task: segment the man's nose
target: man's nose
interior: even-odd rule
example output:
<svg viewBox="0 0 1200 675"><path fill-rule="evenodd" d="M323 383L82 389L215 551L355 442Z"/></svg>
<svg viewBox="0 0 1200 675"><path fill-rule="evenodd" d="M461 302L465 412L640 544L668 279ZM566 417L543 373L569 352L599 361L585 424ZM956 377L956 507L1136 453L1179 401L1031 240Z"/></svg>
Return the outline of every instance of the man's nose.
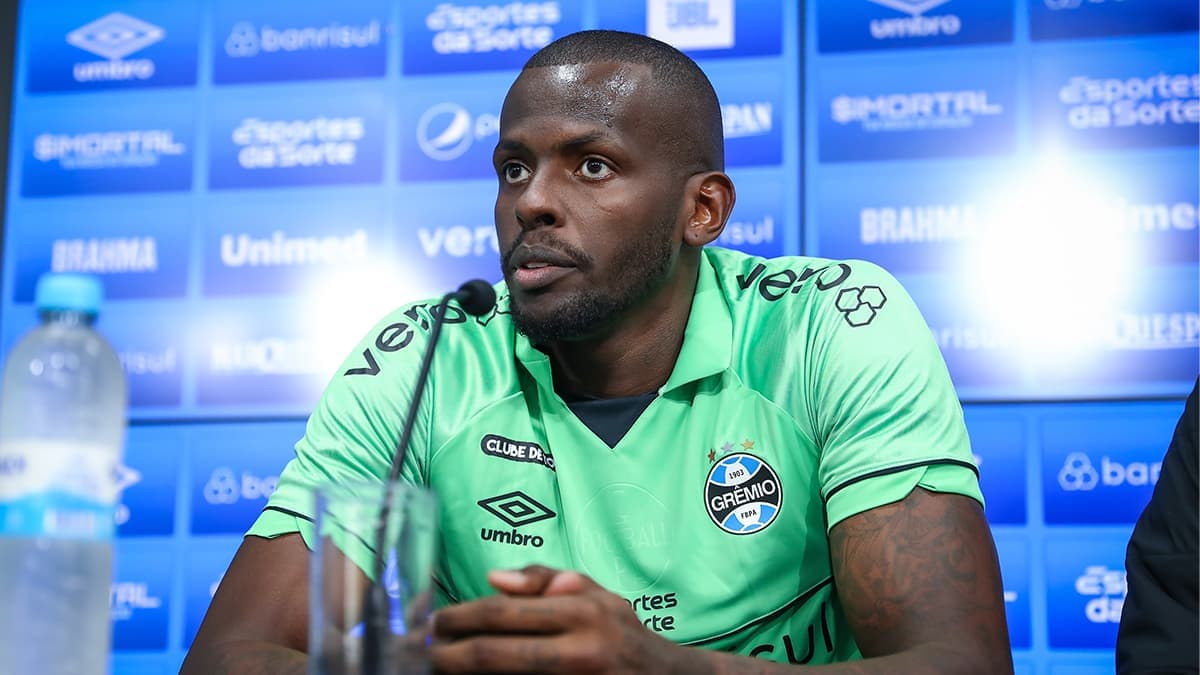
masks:
<svg viewBox="0 0 1200 675"><path fill-rule="evenodd" d="M515 203L516 219L521 227L526 230L555 225L561 222L562 218L556 191L548 171L541 171L533 174L522 190Z"/></svg>

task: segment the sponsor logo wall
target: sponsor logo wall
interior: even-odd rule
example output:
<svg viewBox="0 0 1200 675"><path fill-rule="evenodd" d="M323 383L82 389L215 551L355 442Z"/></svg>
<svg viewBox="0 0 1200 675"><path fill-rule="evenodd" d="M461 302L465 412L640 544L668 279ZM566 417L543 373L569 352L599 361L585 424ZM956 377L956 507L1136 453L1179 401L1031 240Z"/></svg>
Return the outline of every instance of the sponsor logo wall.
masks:
<svg viewBox="0 0 1200 675"><path fill-rule="evenodd" d="M116 346L129 377L131 413L112 604L115 673L175 672L226 565L271 490L321 390L354 345L394 305L439 294L474 276L497 280L499 252L492 224L495 177L491 162L503 96L525 59L554 38L582 28L606 27L647 33L673 43L700 61L721 96L729 168L739 199L720 243L764 256L795 254L873 259L898 275L921 306L963 398L1002 565L1017 672L1107 672L1123 587L1122 544L1150 490L1179 406L1175 402L977 405L973 402L1183 396L1198 368L1196 8L1174 0L1027 0L813 0L803 9L785 0L419 0L263 1L22 0L19 17L0 307L0 340L5 351L33 323L32 284L47 269L100 274L109 297L99 326ZM1069 267L1083 249L1093 268Z"/></svg>
<svg viewBox="0 0 1200 675"><path fill-rule="evenodd" d="M131 428L120 479L125 489L118 520L118 568L112 592L115 673L175 672L241 536L266 502L322 389L376 322L397 305L436 296L470 278L499 279L499 250L492 222L496 177L491 161L504 94L529 56L557 37L585 28L607 27L652 34L700 58L720 94L731 170L745 185L723 244L768 256L799 251L799 18L793 2L720 0L346 0L297 3L288 1L22 0L19 14L0 316L0 345L5 353L35 321L32 297L38 276L51 269L99 274L108 295L98 326L117 348L129 380Z"/></svg>
<svg viewBox="0 0 1200 675"><path fill-rule="evenodd" d="M1152 492L1183 401L1200 371L1200 238L1196 225L1200 124L1196 4L1179 0L1025 0L815 0L806 4L804 29L803 253L822 257L867 259L897 275L921 309L961 396L1004 578L1005 601L1017 673L1112 673L1116 629L1125 595L1124 553L1129 534ZM1134 402L1143 397L1168 398L1172 403ZM1070 403L1099 397L1122 403Z"/></svg>

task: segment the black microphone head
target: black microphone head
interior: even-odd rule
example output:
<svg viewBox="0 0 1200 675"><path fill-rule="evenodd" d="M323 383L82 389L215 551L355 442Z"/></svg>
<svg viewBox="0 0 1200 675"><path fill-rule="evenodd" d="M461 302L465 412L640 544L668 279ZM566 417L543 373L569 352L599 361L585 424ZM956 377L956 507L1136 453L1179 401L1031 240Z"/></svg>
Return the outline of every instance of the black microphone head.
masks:
<svg viewBox="0 0 1200 675"><path fill-rule="evenodd" d="M474 279L466 282L461 285L455 294L457 300L464 311L473 316L481 316L492 310L497 300L494 288L484 280Z"/></svg>

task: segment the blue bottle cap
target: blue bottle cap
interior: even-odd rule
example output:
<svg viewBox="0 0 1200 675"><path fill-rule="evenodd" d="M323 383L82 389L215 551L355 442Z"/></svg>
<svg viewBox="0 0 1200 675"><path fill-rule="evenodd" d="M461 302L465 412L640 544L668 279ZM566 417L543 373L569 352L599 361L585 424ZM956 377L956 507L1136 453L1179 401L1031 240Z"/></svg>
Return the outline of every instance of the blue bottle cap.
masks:
<svg viewBox="0 0 1200 675"><path fill-rule="evenodd" d="M45 273L38 280L35 293L35 304L39 312L52 311L76 311L93 315L98 314L103 298L103 289L99 279L93 275L74 273Z"/></svg>

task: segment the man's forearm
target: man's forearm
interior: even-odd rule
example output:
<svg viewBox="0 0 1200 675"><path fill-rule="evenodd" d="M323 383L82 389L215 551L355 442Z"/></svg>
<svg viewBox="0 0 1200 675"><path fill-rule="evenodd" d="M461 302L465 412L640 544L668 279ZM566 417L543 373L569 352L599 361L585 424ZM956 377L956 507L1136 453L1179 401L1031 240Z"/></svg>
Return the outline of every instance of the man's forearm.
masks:
<svg viewBox="0 0 1200 675"><path fill-rule="evenodd" d="M198 651L194 648L188 655L180 670L180 675L304 675L307 671L307 656L303 653L270 642L245 640L221 643Z"/></svg>
<svg viewBox="0 0 1200 675"><path fill-rule="evenodd" d="M811 672L827 675L877 675L897 673L916 675L944 675L966 673L1012 673L1009 663L982 663L979 656L964 654L959 650L933 645L927 645L896 654L857 661L815 666L803 666L771 662L756 658L695 648L682 648L684 654L676 672L700 675L792 675Z"/></svg>

